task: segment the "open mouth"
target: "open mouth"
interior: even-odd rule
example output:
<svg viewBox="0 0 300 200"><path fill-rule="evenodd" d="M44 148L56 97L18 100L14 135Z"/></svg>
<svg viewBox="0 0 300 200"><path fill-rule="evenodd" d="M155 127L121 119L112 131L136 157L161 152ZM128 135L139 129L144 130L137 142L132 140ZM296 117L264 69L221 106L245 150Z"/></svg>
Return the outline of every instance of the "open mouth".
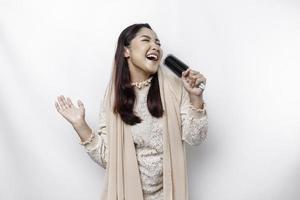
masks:
<svg viewBox="0 0 300 200"><path fill-rule="evenodd" d="M158 61L158 57L159 59L158 55L154 54L155 53L151 53L147 55L146 54L146 58L152 61Z"/></svg>

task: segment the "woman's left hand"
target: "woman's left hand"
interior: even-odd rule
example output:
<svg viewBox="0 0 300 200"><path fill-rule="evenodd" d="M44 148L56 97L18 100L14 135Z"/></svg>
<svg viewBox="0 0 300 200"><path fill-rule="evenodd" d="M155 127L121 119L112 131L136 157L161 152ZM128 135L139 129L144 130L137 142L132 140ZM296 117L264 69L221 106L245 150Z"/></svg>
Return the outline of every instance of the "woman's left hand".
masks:
<svg viewBox="0 0 300 200"><path fill-rule="evenodd" d="M201 96L204 90L200 87L199 87L201 83L205 85L206 83L206 79L200 72L193 70L190 68L189 67L186 71L182 72L182 76L181 78L183 82L183 84L185 88L189 93L191 95L197 96Z"/></svg>

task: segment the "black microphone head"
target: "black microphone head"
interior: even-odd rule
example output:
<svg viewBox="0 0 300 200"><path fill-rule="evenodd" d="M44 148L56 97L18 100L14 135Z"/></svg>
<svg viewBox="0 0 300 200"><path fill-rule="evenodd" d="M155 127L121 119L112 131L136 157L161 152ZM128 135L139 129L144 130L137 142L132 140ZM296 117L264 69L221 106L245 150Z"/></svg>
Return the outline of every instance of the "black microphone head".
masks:
<svg viewBox="0 0 300 200"><path fill-rule="evenodd" d="M188 68L188 66L180 60L173 55L171 54L170 54L165 58L164 63L165 65L179 77L181 77L183 71L187 70Z"/></svg>

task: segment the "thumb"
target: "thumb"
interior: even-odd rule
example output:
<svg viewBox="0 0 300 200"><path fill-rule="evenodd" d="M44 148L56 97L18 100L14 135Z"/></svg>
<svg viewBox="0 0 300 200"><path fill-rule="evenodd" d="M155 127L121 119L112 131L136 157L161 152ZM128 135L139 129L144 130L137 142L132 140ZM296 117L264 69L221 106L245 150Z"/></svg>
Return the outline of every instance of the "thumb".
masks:
<svg viewBox="0 0 300 200"><path fill-rule="evenodd" d="M186 69L186 70L182 72L182 76L184 77L188 76L189 73L191 69L190 68Z"/></svg>
<svg viewBox="0 0 300 200"><path fill-rule="evenodd" d="M78 100L77 103L79 107L80 108L84 108L84 103L83 105L82 101Z"/></svg>

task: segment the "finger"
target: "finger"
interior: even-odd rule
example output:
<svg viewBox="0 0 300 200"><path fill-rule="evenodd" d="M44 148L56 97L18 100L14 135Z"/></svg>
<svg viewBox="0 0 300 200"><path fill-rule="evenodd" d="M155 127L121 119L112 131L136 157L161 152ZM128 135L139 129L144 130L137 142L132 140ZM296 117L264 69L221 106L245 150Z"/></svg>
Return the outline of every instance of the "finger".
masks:
<svg viewBox="0 0 300 200"><path fill-rule="evenodd" d="M206 80L207 80L203 75L200 79L202 83L203 82L205 84L206 84Z"/></svg>
<svg viewBox="0 0 300 200"><path fill-rule="evenodd" d="M195 87L197 79L193 79L192 82L192 87Z"/></svg>
<svg viewBox="0 0 300 200"><path fill-rule="evenodd" d="M79 100L78 99L77 103L80 108L84 108L84 104Z"/></svg>
<svg viewBox="0 0 300 200"><path fill-rule="evenodd" d="M58 103L56 102L55 101L55 106L58 112L60 112L61 109Z"/></svg>
<svg viewBox="0 0 300 200"><path fill-rule="evenodd" d="M67 98L67 103L69 106L69 107L73 106L73 104L70 98L68 96Z"/></svg>
<svg viewBox="0 0 300 200"><path fill-rule="evenodd" d="M65 107L67 108L71 107L70 106L67 102L66 98L63 96L62 95L62 100L64 104Z"/></svg>
<svg viewBox="0 0 300 200"><path fill-rule="evenodd" d="M190 74L193 75L199 74L201 73L195 70L191 69Z"/></svg>
<svg viewBox="0 0 300 200"><path fill-rule="evenodd" d="M197 71L196 71L192 69L191 69L190 73L193 75L197 73Z"/></svg>
<svg viewBox="0 0 300 200"><path fill-rule="evenodd" d="M188 79L185 80L185 81L188 86L191 87L191 81Z"/></svg>
<svg viewBox="0 0 300 200"><path fill-rule="evenodd" d="M186 77L187 75L187 71L183 71L182 73L182 77Z"/></svg>
<svg viewBox="0 0 300 200"><path fill-rule="evenodd" d="M62 94L61 98L62 102L66 105L66 100L64 96Z"/></svg>
<svg viewBox="0 0 300 200"><path fill-rule="evenodd" d="M206 79L204 78L200 78L196 80L195 85L198 87L201 83L206 84Z"/></svg>
<svg viewBox="0 0 300 200"><path fill-rule="evenodd" d="M184 81L186 81L190 80L190 78L188 74L186 74L181 77Z"/></svg>
<svg viewBox="0 0 300 200"><path fill-rule="evenodd" d="M188 79L187 81L190 87L192 87L192 85L193 83L191 79Z"/></svg>
<svg viewBox="0 0 300 200"><path fill-rule="evenodd" d="M189 75L188 73L188 78L192 80L195 79L199 78L200 76L201 78L201 74L198 72L194 72L190 71Z"/></svg>
<svg viewBox="0 0 300 200"><path fill-rule="evenodd" d="M183 71L183 75L184 77L188 76L191 69L189 67L187 70Z"/></svg>
<svg viewBox="0 0 300 200"><path fill-rule="evenodd" d="M206 79L202 74L198 73L199 74L192 75L193 78L198 79L200 78L201 79L207 80Z"/></svg>
<svg viewBox="0 0 300 200"><path fill-rule="evenodd" d="M66 109L65 103L63 102L62 95L57 98L60 106L62 109Z"/></svg>
<svg viewBox="0 0 300 200"><path fill-rule="evenodd" d="M195 76L191 75L191 72L188 77L186 78L192 82L194 82L197 78Z"/></svg>
<svg viewBox="0 0 300 200"><path fill-rule="evenodd" d="M195 82L195 86L198 87L202 81L200 80L202 79L197 79Z"/></svg>
<svg viewBox="0 0 300 200"><path fill-rule="evenodd" d="M203 75L199 73L195 74L191 74L192 79L193 78L197 78L195 79L203 77Z"/></svg>

